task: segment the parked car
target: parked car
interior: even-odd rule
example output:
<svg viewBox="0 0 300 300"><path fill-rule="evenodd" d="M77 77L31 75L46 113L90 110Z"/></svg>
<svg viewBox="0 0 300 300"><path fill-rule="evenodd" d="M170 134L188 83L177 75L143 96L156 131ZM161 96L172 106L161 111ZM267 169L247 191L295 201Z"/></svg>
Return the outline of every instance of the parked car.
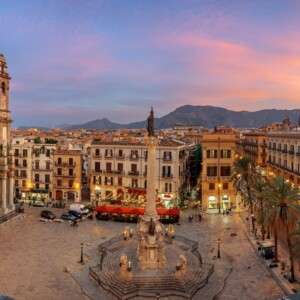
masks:
<svg viewBox="0 0 300 300"><path fill-rule="evenodd" d="M70 205L70 209L71 211L75 211L83 215L86 215L90 213L90 211L87 207L80 203L74 203Z"/></svg>
<svg viewBox="0 0 300 300"><path fill-rule="evenodd" d="M54 220L56 217L54 213L48 210L45 210L41 211L41 215L40 213L41 218L47 219Z"/></svg>
<svg viewBox="0 0 300 300"><path fill-rule="evenodd" d="M44 202L40 201L32 201L31 204L32 206L37 207L44 207L45 206Z"/></svg>
<svg viewBox="0 0 300 300"><path fill-rule="evenodd" d="M63 213L61 216L61 219L64 220L71 221L73 222L78 219L77 217L71 214L67 213Z"/></svg>
<svg viewBox="0 0 300 300"><path fill-rule="evenodd" d="M77 211L71 210L70 209L68 213L74 216L78 219L81 219L82 217L82 213L81 213Z"/></svg>

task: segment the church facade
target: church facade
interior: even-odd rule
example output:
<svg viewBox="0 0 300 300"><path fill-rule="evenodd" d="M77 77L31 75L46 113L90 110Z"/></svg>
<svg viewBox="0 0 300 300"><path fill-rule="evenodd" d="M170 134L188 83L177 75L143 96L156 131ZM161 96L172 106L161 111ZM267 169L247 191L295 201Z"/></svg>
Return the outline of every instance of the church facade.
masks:
<svg viewBox="0 0 300 300"><path fill-rule="evenodd" d="M10 113L9 108L9 93L10 77L8 72L6 60L4 56L0 53L0 215L5 214L14 209L14 176L11 143L10 134L11 122L12 122Z"/></svg>

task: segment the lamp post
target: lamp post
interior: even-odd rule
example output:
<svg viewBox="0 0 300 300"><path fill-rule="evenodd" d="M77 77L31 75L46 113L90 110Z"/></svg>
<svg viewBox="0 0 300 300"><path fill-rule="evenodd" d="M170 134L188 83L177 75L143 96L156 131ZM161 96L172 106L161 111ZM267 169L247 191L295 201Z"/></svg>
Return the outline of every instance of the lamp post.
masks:
<svg viewBox="0 0 300 300"><path fill-rule="evenodd" d="M221 214L221 201L220 190L222 186L222 184L220 183L218 183L218 213Z"/></svg>
<svg viewBox="0 0 300 300"><path fill-rule="evenodd" d="M84 264L83 252L83 248L84 244L82 241L80 245L81 246L80 261L81 264Z"/></svg>
<svg viewBox="0 0 300 300"><path fill-rule="evenodd" d="M218 238L217 243L217 258L220 259L221 257L220 252L220 248L221 240L222 239Z"/></svg>

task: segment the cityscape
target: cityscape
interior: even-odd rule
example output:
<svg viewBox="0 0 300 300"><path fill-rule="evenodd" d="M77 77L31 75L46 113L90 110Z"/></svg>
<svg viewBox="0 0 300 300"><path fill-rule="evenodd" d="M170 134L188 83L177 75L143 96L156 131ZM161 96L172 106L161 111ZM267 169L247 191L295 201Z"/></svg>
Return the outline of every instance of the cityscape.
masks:
<svg viewBox="0 0 300 300"><path fill-rule="evenodd" d="M50 1L13 1L0 5L0 189L0 299L7 300L124 300L128 299L195 300L300 300L300 50L299 46L300 6L297 1L192 1L168 0L163 2L126 0Z"/></svg>

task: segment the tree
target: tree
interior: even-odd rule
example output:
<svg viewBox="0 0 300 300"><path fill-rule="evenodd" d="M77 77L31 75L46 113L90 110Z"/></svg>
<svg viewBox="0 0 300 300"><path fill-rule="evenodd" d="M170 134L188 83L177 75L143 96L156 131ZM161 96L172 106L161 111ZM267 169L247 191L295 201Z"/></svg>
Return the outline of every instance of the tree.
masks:
<svg viewBox="0 0 300 300"><path fill-rule="evenodd" d="M243 202L250 207L251 220L252 226L252 231L255 232L255 219L253 214L254 210L254 206L255 198L253 192L254 181L257 175L256 169L255 168L251 161L248 157L243 157L234 163L232 180L236 190L240 192L242 196Z"/></svg>
<svg viewBox="0 0 300 300"><path fill-rule="evenodd" d="M255 199L256 197L257 209L257 221L261 226L261 230L262 240L266 239L265 238L266 231L267 221L266 200L266 193L267 183L266 179L262 176L258 174L257 175L254 181L253 192Z"/></svg>
<svg viewBox="0 0 300 300"><path fill-rule="evenodd" d="M294 251L292 241L292 235L297 223L298 217L299 219L300 208L298 204L299 194L299 189L293 186L290 182L286 181L283 177L279 176L271 180L267 194L268 194L267 198L269 202L270 216L272 220L275 231L274 237L277 241L277 229L281 227L284 229L287 244L289 253L291 281L295 281L294 262Z"/></svg>

